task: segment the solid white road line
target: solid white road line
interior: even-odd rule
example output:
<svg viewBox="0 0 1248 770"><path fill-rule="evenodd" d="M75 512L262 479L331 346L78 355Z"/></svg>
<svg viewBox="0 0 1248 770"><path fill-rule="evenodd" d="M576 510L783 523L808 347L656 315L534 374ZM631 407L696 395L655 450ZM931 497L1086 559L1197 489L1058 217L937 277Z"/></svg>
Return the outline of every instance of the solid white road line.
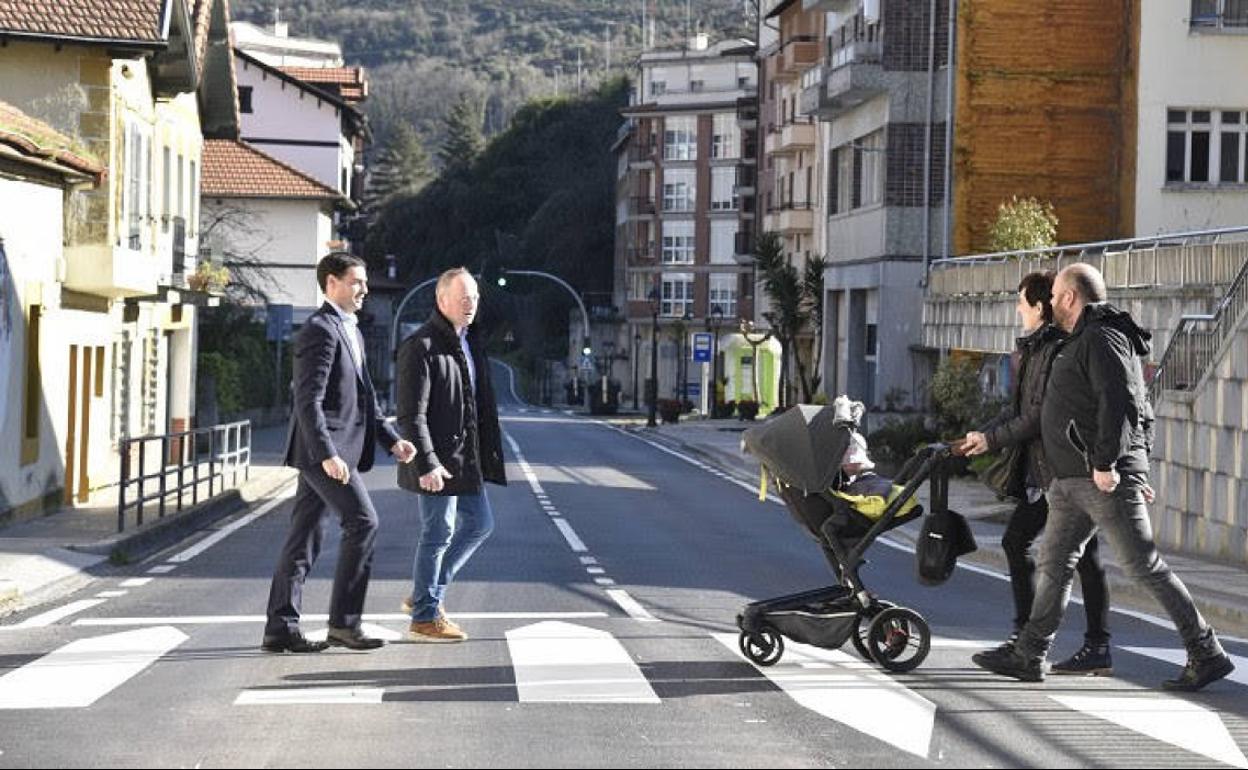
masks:
<svg viewBox="0 0 1248 770"><path fill-rule="evenodd" d="M107 590L96 593L96 596L100 598L114 598L123 596L129 593L127 590Z"/></svg>
<svg viewBox="0 0 1248 770"><path fill-rule="evenodd" d="M1194 703L1175 698L1149 694L1151 697L1049 696L1052 700L1066 707L1121 726L1133 731L1191 752L1240 768L1248 768L1248 760L1239 748L1218 715Z"/></svg>
<svg viewBox="0 0 1248 770"><path fill-rule="evenodd" d="M247 623L265 623L265 615L205 615L201 616L126 617L104 618L85 618L72 622L73 626L94 627L175 625L213 625ZM450 613L449 617L456 620L557 620L607 618L609 613L598 611L581 612L460 612ZM411 621L410 615L398 613L365 614L365 622L376 622ZM328 621L328 614L303 614L301 620L307 622L324 623Z"/></svg>
<svg viewBox="0 0 1248 770"><path fill-rule="evenodd" d="M507 631L506 635L520 702L546 702L658 704L660 700L644 675L618 640L607 632L563 622L549 621Z"/></svg>
<svg viewBox="0 0 1248 770"><path fill-rule="evenodd" d="M183 563L189 561L218 543L230 535L265 515L282 503L294 496L295 487L292 483L280 493L267 501L254 511L233 522L215 533L205 538L194 545L168 558L166 562L175 563Z"/></svg>
<svg viewBox="0 0 1248 770"><path fill-rule="evenodd" d="M756 668L800 705L814 712L923 758L928 757L936 709L935 704L898 683L869 664L838 650L827 650L790 642L785 647L784 658L774 666ZM712 636L743 659L739 651L737 634L712 634Z"/></svg>
<svg viewBox="0 0 1248 770"><path fill-rule="evenodd" d="M14 628L24 628L45 627L65 618L105 602L105 599L85 599L75 601L54 609L29 618L10 627Z"/></svg>
<svg viewBox="0 0 1248 770"><path fill-rule="evenodd" d="M610 589L605 592L628 615L635 620L643 622L659 622L659 619L652 615L624 590L620 589Z"/></svg>
<svg viewBox="0 0 1248 770"><path fill-rule="evenodd" d="M0 709L86 708L186 640L187 636L175 628L165 626L123 632L72 642L0 678Z"/></svg>
<svg viewBox="0 0 1248 770"><path fill-rule="evenodd" d="M171 572L177 568L178 565L166 564L155 566L147 570L147 574L166 574Z"/></svg>
<svg viewBox="0 0 1248 770"><path fill-rule="evenodd" d="M381 704L385 688L339 687L314 687L265 690L243 690L236 699L233 705L374 705Z"/></svg>

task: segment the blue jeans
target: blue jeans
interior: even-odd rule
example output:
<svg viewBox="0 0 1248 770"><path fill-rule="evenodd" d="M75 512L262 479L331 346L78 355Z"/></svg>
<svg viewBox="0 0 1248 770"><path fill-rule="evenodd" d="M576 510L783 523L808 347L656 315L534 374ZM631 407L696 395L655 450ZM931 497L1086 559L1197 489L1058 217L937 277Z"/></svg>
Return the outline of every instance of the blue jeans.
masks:
<svg viewBox="0 0 1248 770"><path fill-rule="evenodd" d="M455 496L418 495L421 522L421 532L415 555L413 571L412 620L418 622L431 621L437 617L447 589L458 572L493 530L494 519L484 485L478 493Z"/></svg>

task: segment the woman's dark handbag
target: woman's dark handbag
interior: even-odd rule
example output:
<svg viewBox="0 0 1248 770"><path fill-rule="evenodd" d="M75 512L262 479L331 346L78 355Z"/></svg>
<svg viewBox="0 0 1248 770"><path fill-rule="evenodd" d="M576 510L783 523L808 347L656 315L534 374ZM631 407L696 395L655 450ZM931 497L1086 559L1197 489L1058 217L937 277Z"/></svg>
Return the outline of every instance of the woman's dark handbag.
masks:
<svg viewBox="0 0 1248 770"><path fill-rule="evenodd" d="M916 551L918 580L925 585L938 585L943 583L952 575L958 557L977 550L977 546L967 520L960 514L946 509L932 513L925 517L919 536Z"/></svg>
<svg viewBox="0 0 1248 770"><path fill-rule="evenodd" d="M1009 445L1002 448L997 457L982 474L981 479L986 486L1000 496L1009 498L1022 499L1025 493L1023 478L1024 450L1017 445Z"/></svg>

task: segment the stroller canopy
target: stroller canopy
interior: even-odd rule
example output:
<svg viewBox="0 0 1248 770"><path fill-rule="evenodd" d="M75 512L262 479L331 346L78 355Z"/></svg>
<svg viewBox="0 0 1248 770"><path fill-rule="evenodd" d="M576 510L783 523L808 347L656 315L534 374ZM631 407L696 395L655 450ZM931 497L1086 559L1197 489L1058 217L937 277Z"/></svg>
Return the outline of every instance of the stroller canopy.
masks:
<svg viewBox="0 0 1248 770"><path fill-rule="evenodd" d="M749 429L743 434L742 443L744 449L759 460L767 470L785 483L808 492L829 489L834 483L856 422L842 414L838 420L837 410L833 406L799 405L763 424Z"/></svg>

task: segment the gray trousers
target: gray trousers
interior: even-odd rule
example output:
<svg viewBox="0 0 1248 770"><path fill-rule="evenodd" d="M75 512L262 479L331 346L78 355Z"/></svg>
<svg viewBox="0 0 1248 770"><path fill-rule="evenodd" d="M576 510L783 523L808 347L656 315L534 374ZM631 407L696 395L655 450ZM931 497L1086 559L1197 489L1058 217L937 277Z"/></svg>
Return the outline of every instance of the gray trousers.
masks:
<svg viewBox="0 0 1248 770"><path fill-rule="evenodd" d="M1174 623L1190 655L1201 658L1221 653L1220 644L1197 608L1183 583L1174 575L1157 550L1143 493L1148 478L1142 474L1124 474L1116 490L1109 494L1100 491L1091 478L1067 478L1055 480L1048 489L1049 514L1038 567L1037 593L1030 617L1017 642L1017 649L1026 657L1044 657L1050 648L1069 600L1074 572L1086 544L1098 530L1105 535L1126 575L1142 584L1156 597Z"/></svg>

